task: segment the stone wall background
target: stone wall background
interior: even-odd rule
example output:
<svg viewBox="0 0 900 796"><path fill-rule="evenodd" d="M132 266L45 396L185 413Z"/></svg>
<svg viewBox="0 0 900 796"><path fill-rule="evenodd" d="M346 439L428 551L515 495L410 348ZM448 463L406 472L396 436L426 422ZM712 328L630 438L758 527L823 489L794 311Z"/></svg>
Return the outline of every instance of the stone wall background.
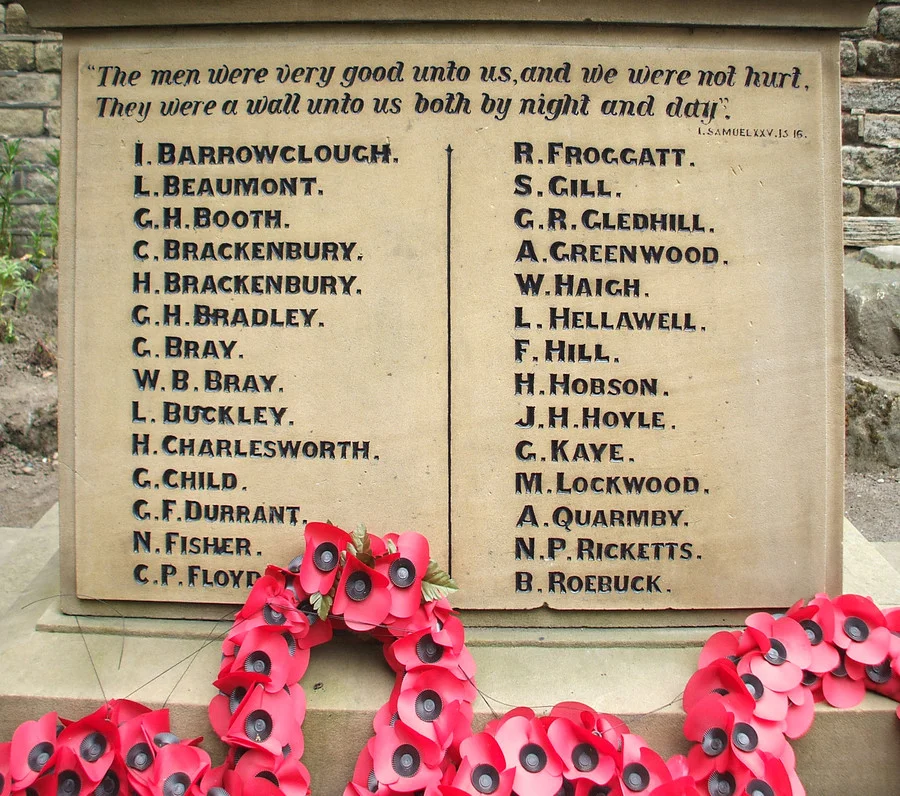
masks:
<svg viewBox="0 0 900 796"><path fill-rule="evenodd" d="M31 230L39 229L41 213L56 200L56 170L51 161L53 154L59 150L60 112L61 37L57 34L30 28L23 6L18 3L0 3L0 135L7 139L21 139L20 156L24 164L16 179L16 188L29 192L17 199L14 217L14 236L18 255L27 251Z"/></svg>
<svg viewBox="0 0 900 796"><path fill-rule="evenodd" d="M900 202L900 1L875 5L864 28L843 33L840 51L842 86L843 192L847 350L847 431L848 470L869 471L900 466ZM59 149L61 37L54 33L32 29L20 2L0 2L0 137L21 140L21 157L26 165L18 172L15 188L25 191L16 201L14 232L17 255L28 251L32 230L38 229L49 204L56 200L56 170L51 161Z"/></svg>
<svg viewBox="0 0 900 796"><path fill-rule="evenodd" d="M843 163L844 179L843 201L845 246L871 246L885 244L900 244L900 220L898 210L898 188L900 184L900 2L878 4L874 7L864 28L844 33L841 47Z"/></svg>

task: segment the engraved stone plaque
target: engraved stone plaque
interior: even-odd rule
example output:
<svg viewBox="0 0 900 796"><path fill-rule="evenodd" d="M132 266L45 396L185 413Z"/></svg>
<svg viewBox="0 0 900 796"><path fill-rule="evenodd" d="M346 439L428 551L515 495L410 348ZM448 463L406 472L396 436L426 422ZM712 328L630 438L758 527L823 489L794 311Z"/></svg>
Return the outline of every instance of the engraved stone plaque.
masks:
<svg viewBox="0 0 900 796"><path fill-rule="evenodd" d="M834 583L840 515L840 283L833 47L820 35L636 28L447 31L292 29L77 36L69 89L74 159L65 193L74 217L69 311L63 313L63 337L71 340L72 447L68 490L78 598L133 602L238 604L268 562L286 563L299 552L304 522L328 519L349 529L363 522L375 533L419 529L460 586L456 604L470 609L551 609L587 611L772 606Z"/></svg>

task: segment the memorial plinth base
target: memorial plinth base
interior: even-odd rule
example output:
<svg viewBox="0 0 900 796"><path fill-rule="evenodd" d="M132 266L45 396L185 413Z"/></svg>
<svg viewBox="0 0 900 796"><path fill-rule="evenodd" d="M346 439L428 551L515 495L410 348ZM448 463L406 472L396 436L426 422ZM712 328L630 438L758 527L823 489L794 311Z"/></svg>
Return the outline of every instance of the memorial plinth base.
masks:
<svg viewBox="0 0 900 796"><path fill-rule="evenodd" d="M225 753L208 726L207 709L220 659L220 639L230 626L230 617L220 622L72 617L58 611L57 563L54 558L24 592L3 620L3 637L0 641L0 738L8 740L19 723L53 710L73 719L96 709L104 699L126 697L170 710L173 729L182 737L202 736L216 763ZM709 628L592 631L470 628L466 635L478 666L477 684L486 698L475 705L478 726L515 705L531 705L539 712L562 700L578 700L620 717L664 756L688 751L682 735L681 690L696 668L698 648L711 632ZM339 794L350 775L357 755L371 733L371 718L389 695L393 679L378 645L343 637L315 651L303 682L308 702L305 761L312 774L315 794ZM900 726L893 701L869 694L858 708L840 711L819 705L811 732L795 744L800 775L810 796L842 796L850 790L875 796L895 794L900 775ZM900 580L885 559L849 525L845 529L845 590L870 594L883 606L900 603Z"/></svg>

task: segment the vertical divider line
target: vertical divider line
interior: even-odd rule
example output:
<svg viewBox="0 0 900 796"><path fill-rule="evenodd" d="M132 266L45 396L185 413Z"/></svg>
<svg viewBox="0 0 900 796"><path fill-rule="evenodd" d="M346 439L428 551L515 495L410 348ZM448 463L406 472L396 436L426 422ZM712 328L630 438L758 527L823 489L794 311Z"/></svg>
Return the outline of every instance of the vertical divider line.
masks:
<svg viewBox="0 0 900 796"><path fill-rule="evenodd" d="M446 332L447 348L447 466L448 490L447 494L448 574L452 577L453 558L452 517L452 424L452 340L451 301L452 297L451 280L451 230L452 188L452 147L449 143L446 149L447 155L446 216L446 271L447 327Z"/></svg>

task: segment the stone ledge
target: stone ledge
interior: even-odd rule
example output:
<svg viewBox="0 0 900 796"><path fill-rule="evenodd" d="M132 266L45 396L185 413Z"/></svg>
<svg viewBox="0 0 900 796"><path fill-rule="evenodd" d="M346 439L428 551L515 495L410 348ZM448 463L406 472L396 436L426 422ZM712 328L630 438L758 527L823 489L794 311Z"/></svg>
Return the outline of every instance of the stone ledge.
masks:
<svg viewBox="0 0 900 796"><path fill-rule="evenodd" d="M121 636L122 621L63 617L54 600L58 568L53 560L21 595L15 609L4 617L4 633L0 641L0 738L9 738L16 724L55 709L68 718L87 714L106 698L133 698L155 707L168 706L174 729L183 737L207 735L204 745L218 762L224 753L221 744L210 735L205 708L215 692L211 684L220 660L218 642L229 623L128 620L129 635ZM468 631L479 670L478 685L499 715L516 703L543 709L562 700L578 700L619 716L665 756L688 750L681 733L680 691L695 669L700 637L693 646L652 648L641 642L623 646L567 648L547 644L542 631L502 631L494 644L486 644L488 630ZM305 761L312 771L315 793L338 794L350 775L356 755L371 733L371 719L388 695L394 680L377 645L346 636L315 651L304 682L308 703ZM892 796L900 773L896 703L870 693L858 708L838 711L819 704L811 733L795 744L799 771L808 793L817 796L845 796L850 781L854 792ZM870 594L882 605L900 602L900 579L884 558L849 523L845 523L845 589ZM494 715L485 699L475 704L478 728ZM48 514L44 531L56 518ZM89 660L84 646L89 646L94 665ZM86 636L78 636L79 621Z"/></svg>
<svg viewBox="0 0 900 796"><path fill-rule="evenodd" d="M646 0L640 3L623 3L616 0L508 0L498 3L487 0L393 0L389 2L320 3L315 0L278 0L263 4L248 0L234 0L224 3L213 0L195 0L189 3L165 0L120 0L112 11L108 0L25 0L30 21L35 25L51 28L226 24L343 21L533 21L572 22L584 24L615 23L789 27L848 29L861 27L871 20L871 3L866 0L842 0L824 3L807 0L786 0L736 4L728 0L690 0L677 4L664 0Z"/></svg>

